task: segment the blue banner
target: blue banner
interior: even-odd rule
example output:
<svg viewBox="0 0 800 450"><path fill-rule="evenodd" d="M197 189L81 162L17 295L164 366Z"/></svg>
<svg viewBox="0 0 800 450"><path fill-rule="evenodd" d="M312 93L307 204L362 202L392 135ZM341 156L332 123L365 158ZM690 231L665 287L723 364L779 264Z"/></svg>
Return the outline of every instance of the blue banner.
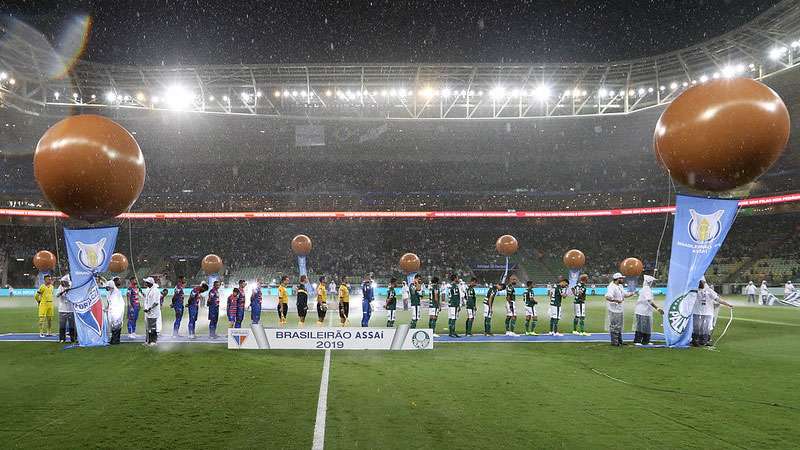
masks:
<svg viewBox="0 0 800 450"><path fill-rule="evenodd" d="M73 303L80 347L101 346L108 344L108 325L103 312L101 297L96 281L96 276L101 273L106 272L116 243L118 227L106 227L102 228L76 229L64 229L65 240L67 249L72 287L67 293L67 299Z"/></svg>
<svg viewBox="0 0 800 450"><path fill-rule="evenodd" d="M580 276L581 270L582 269L569 269L568 283L568 287L570 290L577 285Z"/></svg>
<svg viewBox="0 0 800 450"><path fill-rule="evenodd" d="M674 347L688 347L692 331L692 317L699 281L706 271L723 242L734 221L737 212L738 200L728 200L677 195L676 200L676 211L674 224L667 293L664 308L664 329L667 345Z"/></svg>

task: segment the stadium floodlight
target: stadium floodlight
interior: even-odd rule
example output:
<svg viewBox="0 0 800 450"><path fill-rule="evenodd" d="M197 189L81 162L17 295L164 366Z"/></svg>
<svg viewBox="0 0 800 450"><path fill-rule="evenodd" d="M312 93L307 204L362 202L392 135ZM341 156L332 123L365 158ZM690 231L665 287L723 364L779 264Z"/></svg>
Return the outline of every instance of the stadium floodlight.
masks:
<svg viewBox="0 0 800 450"><path fill-rule="evenodd" d="M609 96L611 97L615 97L615 92L614 90L610 90L608 93Z"/></svg>
<svg viewBox="0 0 800 450"><path fill-rule="evenodd" d="M725 78L731 78L736 75L736 68L732 66L725 66L722 71L722 76Z"/></svg>
<svg viewBox="0 0 800 450"><path fill-rule="evenodd" d="M532 91L533 95L537 100L541 101L545 101L549 98L551 94L551 90L549 86L543 84L538 86Z"/></svg>
<svg viewBox="0 0 800 450"><path fill-rule="evenodd" d="M772 48L769 52L769 58L773 60L778 60L782 58L783 56L787 51L788 50L784 47L774 47L776 48Z"/></svg>
<svg viewBox="0 0 800 450"><path fill-rule="evenodd" d="M151 99L152 103L154 104L158 104L160 102L160 98L157 96L153 96Z"/></svg>
<svg viewBox="0 0 800 450"><path fill-rule="evenodd" d="M565 90L563 94L564 97L568 97L570 96L572 91L570 90Z"/></svg>
<svg viewBox="0 0 800 450"><path fill-rule="evenodd" d="M682 85L685 89L686 86L687 88L689 83L685 81L682 84Z"/></svg>
<svg viewBox="0 0 800 450"><path fill-rule="evenodd" d="M306 98L308 96L308 92L306 91L301 91L301 97Z"/></svg>
<svg viewBox="0 0 800 450"><path fill-rule="evenodd" d="M520 93L520 89L518 88L514 88L513 90L512 88L511 95L513 97L519 97Z"/></svg>
<svg viewBox="0 0 800 450"><path fill-rule="evenodd" d="M468 94L470 97L475 96L475 92L474 90L470 90L469 89Z"/></svg>
<svg viewBox="0 0 800 450"><path fill-rule="evenodd" d="M76 100L77 100L79 96L78 93L73 93L72 96L73 99Z"/></svg>
<svg viewBox="0 0 800 450"><path fill-rule="evenodd" d="M329 89L325 91L326 98L327 97L331 97L332 95L332 91Z"/></svg>
<svg viewBox="0 0 800 450"><path fill-rule="evenodd" d="M490 95L494 100L499 99L503 97L505 93L505 89L503 87L499 86L490 90Z"/></svg>
<svg viewBox="0 0 800 450"><path fill-rule="evenodd" d="M444 98L449 98L451 94L451 93L450 89L446 88L444 88L440 91L440 95Z"/></svg>
<svg viewBox="0 0 800 450"><path fill-rule="evenodd" d="M8 81L11 86L12 84L12 86L16 84L16 80L14 78L10 78Z"/></svg>
<svg viewBox="0 0 800 450"><path fill-rule="evenodd" d="M290 96L290 92L288 90L284 90L282 95L285 97L286 97Z"/></svg>
<svg viewBox="0 0 800 450"><path fill-rule="evenodd" d="M598 91L598 97L601 98L605 98L608 94L608 93L607 89L601 87Z"/></svg>
<svg viewBox="0 0 800 450"><path fill-rule="evenodd" d="M648 93L652 93L654 92L654 88L653 87L649 87L647 90Z"/></svg>
<svg viewBox="0 0 800 450"><path fill-rule="evenodd" d="M708 77L708 76L704 74L702 75L701 75L700 79L699 79L701 83L703 83L707 82L709 78Z"/></svg>
<svg viewBox="0 0 800 450"><path fill-rule="evenodd" d="M718 79L720 78L720 74L719 72L715 72L712 74L712 78L714 79Z"/></svg>
<svg viewBox="0 0 800 450"><path fill-rule="evenodd" d="M461 90L459 93L460 96L466 96L466 92L465 90Z"/></svg>
<svg viewBox="0 0 800 450"><path fill-rule="evenodd" d="M96 99L96 95L95 94L91 94L91 99L94 100Z"/></svg>
<svg viewBox="0 0 800 450"><path fill-rule="evenodd" d="M4 71L2 72L0 72L0 81L3 81L7 79L8 77L8 73Z"/></svg>
<svg viewBox="0 0 800 450"><path fill-rule="evenodd" d="M275 98L280 98L281 94L282 93L278 90L275 90L273 94Z"/></svg>
<svg viewBox="0 0 800 450"><path fill-rule="evenodd" d="M58 100L60 96L60 94L57 90L56 92L55 90L54 95L55 100Z"/></svg>
<svg viewBox="0 0 800 450"><path fill-rule="evenodd" d="M412 96L413 94L414 93L410 90L403 90L401 89L400 95L403 96Z"/></svg>
<svg viewBox="0 0 800 450"><path fill-rule="evenodd" d="M659 85L659 90L662 91L666 90L666 86L662 85L660 87Z"/></svg>
<svg viewBox="0 0 800 450"><path fill-rule="evenodd" d="M793 41L790 45L792 48L796 49L800 48L800 40L795 40L797 41Z"/></svg>
<svg viewBox="0 0 800 450"><path fill-rule="evenodd" d="M262 98L263 94L261 90L258 90L256 93L256 97L260 98L261 96Z"/></svg>
<svg viewBox="0 0 800 450"><path fill-rule="evenodd" d="M484 92L481 90L479 90L477 94L480 97L484 95Z"/></svg>
<svg viewBox="0 0 800 450"><path fill-rule="evenodd" d="M639 96L643 96L645 95L647 91L643 88L639 88L637 92Z"/></svg>
<svg viewBox="0 0 800 450"><path fill-rule="evenodd" d="M389 91L389 95L392 97L398 96L397 95L397 91L396 89L392 89Z"/></svg>
<svg viewBox="0 0 800 450"><path fill-rule="evenodd" d="M174 84L167 88L164 97L169 108L176 109L186 109L191 106L195 98L193 93L182 85Z"/></svg>
<svg viewBox="0 0 800 450"><path fill-rule="evenodd" d="M138 92L136 95L136 97L137 101L142 102L145 100L145 96L143 92Z"/></svg>
<svg viewBox="0 0 800 450"><path fill-rule="evenodd" d="M216 98L212 95L211 94L208 98L209 103L210 102L213 102L215 99Z"/></svg>
<svg viewBox="0 0 800 450"><path fill-rule="evenodd" d="M431 88L425 87L421 92L422 95L427 98L431 98L434 94L433 90Z"/></svg>
<svg viewBox="0 0 800 450"><path fill-rule="evenodd" d="M678 88L678 84L676 82L672 82L671 84L670 82L670 89L672 90L676 90Z"/></svg>
<svg viewBox="0 0 800 450"><path fill-rule="evenodd" d="M388 93L386 89L382 89L380 92L380 94L382 97L386 97Z"/></svg>
<svg viewBox="0 0 800 450"><path fill-rule="evenodd" d="M222 98L223 101L225 102L229 102L230 100L230 98L226 95L225 94Z"/></svg>
<svg viewBox="0 0 800 450"><path fill-rule="evenodd" d="M634 89L630 89L628 92L628 96L630 97L634 96L636 92L635 91Z"/></svg>
<svg viewBox="0 0 800 450"><path fill-rule="evenodd" d="M117 95L112 91L110 91L106 93L105 97L107 102L112 103L116 101L117 99Z"/></svg>
<svg viewBox="0 0 800 450"><path fill-rule="evenodd" d="M297 97L298 96L298 92L297 90L293 90L291 93L291 94L293 97Z"/></svg>
<svg viewBox="0 0 800 450"><path fill-rule="evenodd" d="M575 88L572 92L572 96L575 97L577 97L581 95L581 91L579 89Z"/></svg>

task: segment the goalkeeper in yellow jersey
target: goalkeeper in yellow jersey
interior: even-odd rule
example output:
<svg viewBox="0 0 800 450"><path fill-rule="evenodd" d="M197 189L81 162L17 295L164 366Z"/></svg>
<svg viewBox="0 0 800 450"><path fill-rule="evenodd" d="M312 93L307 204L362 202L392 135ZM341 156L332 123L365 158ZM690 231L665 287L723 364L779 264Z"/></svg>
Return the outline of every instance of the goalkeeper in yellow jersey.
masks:
<svg viewBox="0 0 800 450"><path fill-rule="evenodd" d="M338 289L339 311L341 326L349 326L349 305L350 297L349 286L347 282L347 278L342 275Z"/></svg>
<svg viewBox="0 0 800 450"><path fill-rule="evenodd" d="M52 278L49 274L44 277L44 284L41 284L34 297L38 305L38 313L40 337L52 336L52 320L54 315L53 298L53 291Z"/></svg>

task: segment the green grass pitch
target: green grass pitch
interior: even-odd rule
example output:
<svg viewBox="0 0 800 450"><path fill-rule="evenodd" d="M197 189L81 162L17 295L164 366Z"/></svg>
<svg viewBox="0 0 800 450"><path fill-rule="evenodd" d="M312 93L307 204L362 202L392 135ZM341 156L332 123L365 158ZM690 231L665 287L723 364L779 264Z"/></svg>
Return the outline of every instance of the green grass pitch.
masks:
<svg viewBox="0 0 800 450"><path fill-rule="evenodd" d="M515 343L437 344L435 350L422 352L339 351L332 352L325 447L333 448L796 448L800 439L800 309L785 307L736 307L736 320L716 351L693 349L686 350L617 348L598 343ZM64 350L56 343L1 343L0 445L4 448L311 448L324 352L312 351L230 351L222 345L164 345L154 349L129 344L111 348ZM37 332L36 310L30 297L0 300L0 332ZM602 331L604 302L598 297L590 299L588 331ZM503 330L502 306L498 306L493 325L496 332ZM572 331L571 308L566 309L561 331ZM171 330L172 310L164 309L164 330ZM261 322L275 324L276 313L264 311ZM381 312L373 315L373 326L385 325ZM542 316L537 331L546 331L547 319ZM408 322L408 313L399 312L398 323ZM439 333L447 324L446 317L439 317ZM727 321L727 310L723 309L719 330ZM524 317L517 320L517 332L523 332ZM482 317L478 317L474 329L482 332ZM427 311L423 310L422 325L427 326ZM631 328L629 310L625 330ZM458 325L463 332L463 313Z"/></svg>

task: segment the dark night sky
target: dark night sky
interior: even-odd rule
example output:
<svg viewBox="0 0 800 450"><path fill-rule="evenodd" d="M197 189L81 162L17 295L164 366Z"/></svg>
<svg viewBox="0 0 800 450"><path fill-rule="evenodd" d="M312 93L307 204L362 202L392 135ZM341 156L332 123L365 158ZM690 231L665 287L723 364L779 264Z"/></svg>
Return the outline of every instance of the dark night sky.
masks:
<svg viewBox="0 0 800 450"><path fill-rule="evenodd" d="M37 28L50 37L57 36L67 19L76 14L91 14L94 24L84 58L99 62L142 65L266 63L304 62L311 63L428 62L576 62L612 60L644 56L684 47L725 32L744 23L774 4L778 0L603 0L581 1L442 0L437 2L399 0L375 1L260 1L216 0L212 1L122 0L84 1L60 0L0 0L0 9Z"/></svg>

